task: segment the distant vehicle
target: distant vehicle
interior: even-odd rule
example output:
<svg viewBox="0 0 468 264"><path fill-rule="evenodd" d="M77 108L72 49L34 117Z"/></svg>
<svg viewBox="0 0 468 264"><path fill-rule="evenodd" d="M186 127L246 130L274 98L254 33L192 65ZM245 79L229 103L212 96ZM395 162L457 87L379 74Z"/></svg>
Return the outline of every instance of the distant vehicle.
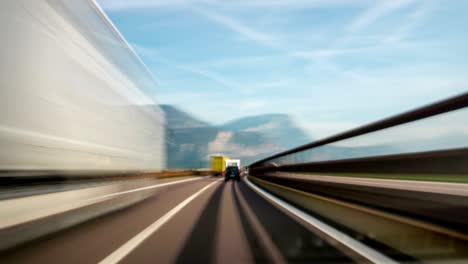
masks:
<svg viewBox="0 0 468 264"><path fill-rule="evenodd" d="M223 173L226 169L226 162L228 159L228 157L220 155L216 156L211 156L211 162L210 166L212 175L217 176L222 175Z"/></svg>
<svg viewBox="0 0 468 264"><path fill-rule="evenodd" d="M225 169L227 170L224 172L225 181L228 181L230 179L235 179L236 181L240 181L240 171L239 167L235 166L229 166Z"/></svg>
<svg viewBox="0 0 468 264"><path fill-rule="evenodd" d="M236 167L241 168L240 164L240 160L238 159L227 159L226 161L225 159L226 167L233 166L238 166Z"/></svg>

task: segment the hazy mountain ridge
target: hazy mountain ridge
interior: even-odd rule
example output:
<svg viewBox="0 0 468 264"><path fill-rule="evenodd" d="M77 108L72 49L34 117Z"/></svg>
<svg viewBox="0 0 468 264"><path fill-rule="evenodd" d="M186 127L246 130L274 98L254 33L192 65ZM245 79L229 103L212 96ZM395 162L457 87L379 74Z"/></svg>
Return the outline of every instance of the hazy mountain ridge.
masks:
<svg viewBox="0 0 468 264"><path fill-rule="evenodd" d="M167 128L166 132L167 142L167 167L172 168L183 168L206 167L208 166L209 155L220 154L235 158L241 158L242 164L246 165L261 158L300 144L304 144L311 141L301 129L295 125L292 119L288 115L280 114L275 114L252 116L237 119L220 126L215 126L200 120L174 106L168 105L162 105L162 109L166 115Z"/></svg>
<svg viewBox="0 0 468 264"><path fill-rule="evenodd" d="M171 105L164 105L164 104L159 107L164 111L166 118L167 126L171 128L180 128L201 127L207 127L211 125L209 123L200 120L183 111L182 111L175 107Z"/></svg>
<svg viewBox="0 0 468 264"><path fill-rule="evenodd" d="M264 115L248 116L231 121L222 126L224 129L239 132L256 132L264 135L271 140L274 140L276 145L280 146L281 148L288 149L311 142L311 140L302 129L297 126L289 115L283 114L266 114Z"/></svg>
<svg viewBox="0 0 468 264"><path fill-rule="evenodd" d="M278 152L308 143L312 141L301 128L296 125L290 116L283 114L270 114L244 117L231 121L219 126L215 126L195 118L191 115L172 106L161 107L166 112L167 128L167 166L171 168L192 168L207 167L210 154L223 154L233 158L240 158L244 166L262 158ZM309 153L308 161L318 161L355 158L434 150L450 148L465 147L468 137L468 133L460 133L437 134L429 138L416 138L412 137L407 140L397 137L395 141L390 143L384 141L380 144L374 143L370 145L352 146L345 146L333 144L320 147Z"/></svg>

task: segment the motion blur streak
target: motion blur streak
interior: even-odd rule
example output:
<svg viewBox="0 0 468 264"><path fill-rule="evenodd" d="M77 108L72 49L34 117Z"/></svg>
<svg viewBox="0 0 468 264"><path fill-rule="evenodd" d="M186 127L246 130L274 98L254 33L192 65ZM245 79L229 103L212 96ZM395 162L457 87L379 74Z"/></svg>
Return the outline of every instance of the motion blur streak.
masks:
<svg viewBox="0 0 468 264"><path fill-rule="evenodd" d="M2 47L0 51L0 129L0 171L64 171L68 172L89 171L152 171L162 169L165 163L164 146L164 118L161 110L154 105L150 92L157 84L147 69L94 1L39 0L31 1L4 0L0 2L0 33L2 37Z"/></svg>

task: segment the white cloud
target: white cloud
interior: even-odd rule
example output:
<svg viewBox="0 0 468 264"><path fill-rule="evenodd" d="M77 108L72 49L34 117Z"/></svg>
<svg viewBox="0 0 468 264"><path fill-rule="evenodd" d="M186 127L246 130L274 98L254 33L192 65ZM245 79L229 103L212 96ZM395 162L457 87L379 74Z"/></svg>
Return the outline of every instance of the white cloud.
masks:
<svg viewBox="0 0 468 264"><path fill-rule="evenodd" d="M281 79L269 80L261 80L258 82L249 84L243 83L239 83L228 78L223 75L207 69L207 66L198 66L204 64L188 65L180 64L170 60L158 53L157 50L149 48L133 43L132 45L139 54L144 55L145 58L156 62L161 62L166 65L180 70L182 71L196 74L219 84L219 90L226 89L233 90L246 96L251 95L253 91L257 92L260 90L270 90L276 87L283 87L289 84L290 80ZM243 110L250 111L255 109L258 110L267 104L261 100L251 100L249 101L244 101L240 108ZM163 80L158 80L159 86L163 88L168 88Z"/></svg>
<svg viewBox="0 0 468 264"><path fill-rule="evenodd" d="M128 9L147 8L157 8L180 7L192 5L201 5L215 7L222 7L248 9L253 8L266 9L264 8L275 9L295 9L314 8L333 7L352 6L361 5L375 1L373 0L288 0L290 1L282 0L257 0L253 1L249 0L227 1L207 0L99 0L100 4L106 9L115 11Z"/></svg>
<svg viewBox="0 0 468 264"><path fill-rule="evenodd" d="M148 48L134 43L130 46L134 47L137 53L144 55L146 59L152 60L156 62L161 62L169 66L188 72L194 73L216 82L227 88L234 89L238 89L239 85L233 81L229 80L223 76L214 72L201 68L189 65L185 65L177 63L169 59L168 59L161 55L154 49Z"/></svg>
<svg viewBox="0 0 468 264"><path fill-rule="evenodd" d="M240 108L230 113L215 111L228 105L223 89L180 94L176 90L164 94L161 101L176 102L190 107L206 118L220 122L227 119L255 113L276 111L274 105L287 105L282 110L296 115L303 120L317 120L305 125L315 139L341 132L356 126L360 122L369 122L389 113L396 113L415 105L445 97L453 92L466 90L468 83L462 72L455 72L451 76L452 69L447 69L445 62L426 69L412 61L407 61L404 55L410 53L409 48L418 48L420 52L429 43L406 42L406 38L425 22L428 14L434 10L429 1L411 0L394 0L350 1L357 5L367 4L367 9L354 19L349 27L341 24L346 34L335 37L331 34L323 34L325 45L318 46L311 41L300 41L311 35L307 28L301 36L288 34L282 35L276 27L270 29L266 26L279 23L270 16L262 16L262 28L257 24L250 24L240 16L232 14L252 14L248 8L254 8L256 12L263 12L264 8L282 8L306 6L312 7L333 6L341 8L346 5L345 1L303 1L299 0L290 2L277 0L249 1L245 0L226 2L194 1L144 1L105 1L121 7L142 7L146 4L150 7L183 7L193 11L199 16L227 29L229 33L247 39L265 47L274 47L271 53L265 55L264 48L260 54L252 56L239 56L227 58L209 57L207 61L189 64L168 59L170 55L160 54L150 48L146 50L154 61L160 61L177 70L181 69L179 83L173 87L182 90L191 84L185 74L192 73L220 84L218 88L227 88L236 92L239 97L250 97L242 104L242 99L238 99ZM398 22L389 32L381 31L374 35L366 35L367 31L363 30L386 16L398 14ZM235 67L244 71L248 67L256 73L260 71L271 72L268 78L261 74L256 75L254 79L243 79L237 75L229 75ZM288 72L283 76L275 71L277 65L290 65L295 68L293 73ZM341 56L356 55L349 64L340 64L347 59ZM375 69L366 61L371 58L376 63ZM244 10L234 10L229 7L240 7ZM407 58L419 57L418 52ZM356 116L350 117L349 112L355 112ZM283 100L287 103L279 104L277 100ZM336 116L330 117L326 115L332 112ZM251 95L244 91L255 91ZM299 27L290 30L304 30ZM459 71L465 70L462 66ZM406 68L410 65L414 68ZM407 50L396 50L402 48Z"/></svg>
<svg viewBox="0 0 468 264"><path fill-rule="evenodd" d="M300 122L300 124L309 134L314 140L320 139L340 133L351 129L356 127L361 124L354 122L334 121L324 122L316 121L311 122Z"/></svg>
<svg viewBox="0 0 468 264"><path fill-rule="evenodd" d="M182 7L193 4L204 4L214 2L210 0L98 0L100 4L105 10L119 11L131 9L153 8L176 7Z"/></svg>
<svg viewBox="0 0 468 264"><path fill-rule="evenodd" d="M410 13L402 26L397 29L394 33L384 38L383 41L387 43L396 43L400 42L419 26L423 24L425 18L427 18L430 13L436 9L437 2L432 0L427 0L422 2Z"/></svg>
<svg viewBox="0 0 468 264"><path fill-rule="evenodd" d="M359 4L370 2L369 0L291 0L287 1L283 0L257 0L253 1L249 0L244 0L242 1L234 1L230 2L238 5L242 5L248 7L271 8L283 8L281 9L288 8L313 8L332 7L353 6Z"/></svg>
<svg viewBox="0 0 468 264"><path fill-rule="evenodd" d="M400 9L408 6L417 0L383 0L378 2L360 14L353 20L348 28L349 32L355 32L360 30L366 27L375 22L379 19L391 13Z"/></svg>
<svg viewBox="0 0 468 264"><path fill-rule="evenodd" d="M281 80L271 81L261 83L253 85L251 86L255 89L266 89L271 90L272 88L276 88L281 87L279 88L284 88L288 85L292 83L291 82L290 80L282 79Z"/></svg>
<svg viewBox="0 0 468 264"><path fill-rule="evenodd" d="M192 10L201 15L214 22L227 28L243 37L247 39L266 46L273 47L278 46L275 44L276 40L274 37L266 33L258 31L234 18L211 11L196 7L192 7Z"/></svg>
<svg viewBox="0 0 468 264"><path fill-rule="evenodd" d="M252 111L262 109L266 104L266 102L264 100L260 99L254 99L242 100L242 98L239 102L239 109L242 111Z"/></svg>
<svg viewBox="0 0 468 264"><path fill-rule="evenodd" d="M236 67L248 65L251 66L262 66L260 67L271 65L272 62L279 62L277 61L286 57L283 55L255 55L251 56L242 56L222 58L211 60L199 62L191 65L199 67L216 68L216 69L223 68Z"/></svg>
<svg viewBox="0 0 468 264"><path fill-rule="evenodd" d="M229 80L222 75L218 74L214 72L203 69L190 66L182 65L176 65L177 68L194 73L198 74L209 79L219 83L223 85L224 87L234 89L238 89L239 85L233 81Z"/></svg>
<svg viewBox="0 0 468 264"><path fill-rule="evenodd" d="M306 59L320 58L333 57L360 52L368 51L368 50L376 47L358 47L360 48L356 48L326 49L321 49L310 51L298 51L292 52L288 55L295 57Z"/></svg>

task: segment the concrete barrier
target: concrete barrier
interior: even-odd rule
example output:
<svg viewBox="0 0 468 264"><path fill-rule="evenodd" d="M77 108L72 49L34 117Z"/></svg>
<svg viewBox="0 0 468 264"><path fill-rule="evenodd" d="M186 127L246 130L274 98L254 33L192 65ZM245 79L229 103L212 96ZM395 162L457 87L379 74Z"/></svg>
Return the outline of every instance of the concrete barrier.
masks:
<svg viewBox="0 0 468 264"><path fill-rule="evenodd" d="M127 207L143 200L155 194L162 187L200 179L204 177L194 177L185 171L172 171L155 175L144 175L129 177L125 179L111 181L107 184L97 186L65 191L48 192L41 194L0 200L0 250L4 250L41 237L73 226L96 217Z"/></svg>

